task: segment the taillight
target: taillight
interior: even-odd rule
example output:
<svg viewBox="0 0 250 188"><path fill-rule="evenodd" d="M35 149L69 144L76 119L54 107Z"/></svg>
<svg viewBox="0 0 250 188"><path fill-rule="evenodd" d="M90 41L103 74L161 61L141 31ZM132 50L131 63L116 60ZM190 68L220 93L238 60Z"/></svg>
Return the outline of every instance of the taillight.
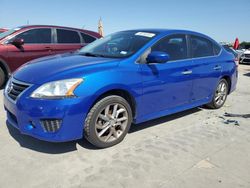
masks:
<svg viewBox="0 0 250 188"><path fill-rule="evenodd" d="M238 69L239 63L239 58L237 56L234 60L236 66Z"/></svg>

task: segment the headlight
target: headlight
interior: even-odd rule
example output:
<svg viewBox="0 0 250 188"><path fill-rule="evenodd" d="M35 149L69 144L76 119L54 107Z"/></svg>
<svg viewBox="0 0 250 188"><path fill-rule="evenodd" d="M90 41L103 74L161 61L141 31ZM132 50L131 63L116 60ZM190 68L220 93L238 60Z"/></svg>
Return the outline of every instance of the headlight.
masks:
<svg viewBox="0 0 250 188"><path fill-rule="evenodd" d="M74 91L77 87L79 84L83 82L83 79L66 79L68 80L63 80L55 81L44 84L34 91L31 95L32 98L59 98L70 97L74 97Z"/></svg>

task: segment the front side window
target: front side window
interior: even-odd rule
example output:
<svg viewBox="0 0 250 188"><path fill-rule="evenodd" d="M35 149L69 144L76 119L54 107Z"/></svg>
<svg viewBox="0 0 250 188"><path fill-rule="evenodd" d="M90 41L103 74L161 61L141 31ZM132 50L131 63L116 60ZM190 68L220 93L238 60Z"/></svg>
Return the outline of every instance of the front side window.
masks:
<svg viewBox="0 0 250 188"><path fill-rule="evenodd" d="M98 56L116 58L123 58L128 57L134 54L146 44L156 36L156 33L148 32L128 31L124 31L122 32L118 32L97 40L89 44L85 47L82 48L79 53L91 56Z"/></svg>
<svg viewBox="0 0 250 188"><path fill-rule="evenodd" d="M159 51L167 53L169 55L170 61L185 59L187 58L187 44L185 35L172 35L174 36L169 36L162 39L152 46L151 51Z"/></svg>
<svg viewBox="0 0 250 188"><path fill-rule="evenodd" d="M190 38L191 44L191 54L193 58L203 57L212 56L214 55L213 43L209 40L202 37L195 36L191 36Z"/></svg>
<svg viewBox="0 0 250 188"><path fill-rule="evenodd" d="M57 43L65 44L69 43L67 44L81 43L79 34L77 33L79 32L74 31L61 29L57 29Z"/></svg>
<svg viewBox="0 0 250 188"><path fill-rule="evenodd" d="M40 29L32 29L24 32L16 36L15 38L19 38L24 39L24 43L27 44L44 44L51 43L51 29L47 28L42 28Z"/></svg>

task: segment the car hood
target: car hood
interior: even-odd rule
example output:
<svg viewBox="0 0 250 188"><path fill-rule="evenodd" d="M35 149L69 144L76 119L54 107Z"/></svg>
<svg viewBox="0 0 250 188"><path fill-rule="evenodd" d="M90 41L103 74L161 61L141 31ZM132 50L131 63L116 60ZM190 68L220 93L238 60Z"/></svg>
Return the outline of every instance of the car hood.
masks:
<svg viewBox="0 0 250 188"><path fill-rule="evenodd" d="M16 71L14 72L13 77L18 80L21 81L34 84L38 84L60 79L74 78L83 76L86 72L88 74L92 72L100 71L106 69L111 69L115 67L118 63L119 59L104 58L98 57L89 57L78 54L64 54L60 55L57 55L40 58L29 62L22 66Z"/></svg>

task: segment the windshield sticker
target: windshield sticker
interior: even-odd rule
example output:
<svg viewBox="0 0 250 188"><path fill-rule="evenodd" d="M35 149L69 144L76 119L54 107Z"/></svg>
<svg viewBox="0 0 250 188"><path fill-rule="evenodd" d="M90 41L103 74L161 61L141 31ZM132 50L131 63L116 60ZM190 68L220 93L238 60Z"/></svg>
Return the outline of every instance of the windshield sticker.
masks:
<svg viewBox="0 0 250 188"><path fill-rule="evenodd" d="M147 37L151 38L155 36L155 34L154 33L142 32L137 32L135 35Z"/></svg>
<svg viewBox="0 0 250 188"><path fill-rule="evenodd" d="M120 54L125 55L128 53L125 51L121 51Z"/></svg>

